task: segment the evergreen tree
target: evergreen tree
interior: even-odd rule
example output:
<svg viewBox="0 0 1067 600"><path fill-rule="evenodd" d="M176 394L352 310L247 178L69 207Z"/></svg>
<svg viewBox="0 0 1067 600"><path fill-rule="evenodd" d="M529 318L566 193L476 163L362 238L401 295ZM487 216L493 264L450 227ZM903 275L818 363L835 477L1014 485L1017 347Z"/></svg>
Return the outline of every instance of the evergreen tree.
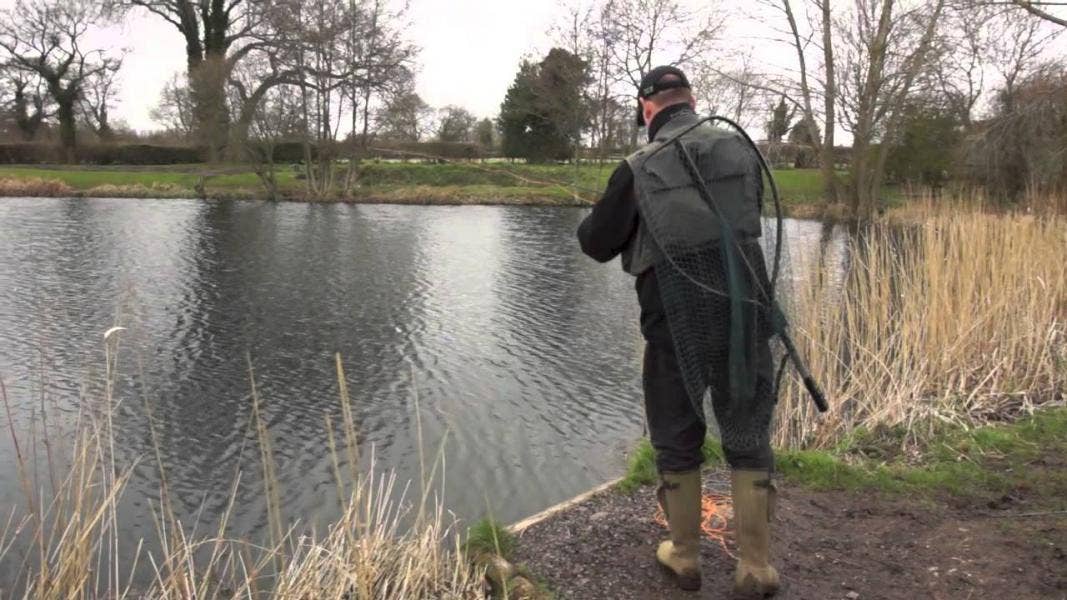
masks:
<svg viewBox="0 0 1067 600"><path fill-rule="evenodd" d="M486 118L479 121L474 128L474 141L486 149L490 149L495 146L497 136L496 125L493 120Z"/></svg>
<svg viewBox="0 0 1067 600"><path fill-rule="evenodd" d="M818 146L821 133L818 123L814 122L809 118L804 118L799 121L793 126L789 132L789 142L814 148ZM816 137L813 140L812 133L813 129Z"/></svg>
<svg viewBox="0 0 1067 600"><path fill-rule="evenodd" d="M785 98L781 97L779 101L772 109L771 119L767 125L767 130L768 140L776 143L780 143L790 130L792 118L795 110L790 108L786 103Z"/></svg>
<svg viewBox="0 0 1067 600"><path fill-rule="evenodd" d="M573 157L582 131L588 125L588 112L582 90L587 78L587 65L579 57L565 50L555 48L539 63L523 62L502 104L498 122L502 137L502 153L509 158L523 158L530 162L544 162L550 160L564 160Z"/></svg>
<svg viewBox="0 0 1067 600"><path fill-rule="evenodd" d="M939 104L935 99L919 97L909 103L905 108L899 132L890 145L887 158L886 173L889 179L896 182L909 182L935 186L944 184L953 169L953 163L962 140L962 121L952 110Z"/></svg>

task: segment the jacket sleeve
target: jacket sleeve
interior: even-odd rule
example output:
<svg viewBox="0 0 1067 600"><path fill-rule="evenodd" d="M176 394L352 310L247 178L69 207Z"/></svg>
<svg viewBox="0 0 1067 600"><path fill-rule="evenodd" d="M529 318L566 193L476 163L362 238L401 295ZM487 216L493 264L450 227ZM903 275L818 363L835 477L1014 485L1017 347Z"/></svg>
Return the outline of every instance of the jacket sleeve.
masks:
<svg viewBox="0 0 1067 600"><path fill-rule="evenodd" d="M627 162L623 161L611 175L606 190L600 199L579 226L578 237L583 253L600 262L608 262L620 253L626 246L636 230L638 219L636 200L633 188L633 174Z"/></svg>

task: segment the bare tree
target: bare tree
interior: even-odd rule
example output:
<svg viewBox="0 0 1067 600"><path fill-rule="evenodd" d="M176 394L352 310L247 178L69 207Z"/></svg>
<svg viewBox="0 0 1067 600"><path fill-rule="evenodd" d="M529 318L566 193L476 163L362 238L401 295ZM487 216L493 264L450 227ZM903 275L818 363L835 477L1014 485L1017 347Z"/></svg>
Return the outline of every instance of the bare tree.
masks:
<svg viewBox="0 0 1067 600"><path fill-rule="evenodd" d="M273 0L112 0L118 7L140 7L176 27L184 39L187 62L187 73L195 123L196 139L204 147L207 159L211 162L218 161L229 138L230 115L226 100L226 85L236 64L250 53L269 42L255 37L274 4Z"/></svg>
<svg viewBox="0 0 1067 600"><path fill-rule="evenodd" d="M698 58L706 58L723 27L724 14L718 11L718 6L713 4L698 12L684 6L676 0L607 0L600 9L600 34L604 44L606 65L614 75L614 84L621 85L619 96L633 98L642 76L658 64L669 64L685 68ZM632 139L631 144L636 146L636 139Z"/></svg>
<svg viewBox="0 0 1067 600"><path fill-rule="evenodd" d="M183 137L191 136L195 129L195 120L193 102L189 89L185 82L185 77L181 75L175 75L164 86L157 104L150 113L150 117L161 124L169 131Z"/></svg>
<svg viewBox="0 0 1067 600"><path fill-rule="evenodd" d="M932 58L933 64L931 85L961 123L969 127L973 121L975 110L986 89L987 69L991 47L996 41L993 37L993 24L996 20L995 11L964 0L946 6L945 23L941 30L942 42Z"/></svg>
<svg viewBox="0 0 1067 600"><path fill-rule="evenodd" d="M1048 11L1043 9L1044 6L1052 3L1047 2L1039 2L1031 0L1012 0L1012 3L1022 8L1031 14L1051 23L1067 28L1067 18L1057 16Z"/></svg>
<svg viewBox="0 0 1067 600"><path fill-rule="evenodd" d="M992 113L972 135L965 145L966 161L973 178L985 184L991 191L1015 198L1026 192L1061 194L1067 189L1067 101L1067 68L1062 61L1051 61L1035 68L1018 80L1010 93L1005 89L1000 90Z"/></svg>
<svg viewBox="0 0 1067 600"><path fill-rule="evenodd" d="M1000 13L990 21L989 52L988 60L1003 80L1003 92L1009 97L1013 97L1018 83L1040 64L1041 59L1049 45L1063 30L1048 30L1045 22L1039 19L1030 19L1020 18L1017 12Z"/></svg>
<svg viewBox="0 0 1067 600"><path fill-rule="evenodd" d="M241 145L264 189L269 200L277 200L281 196L278 183L275 156L278 143L295 137L300 134L302 127L302 118L299 95L294 93L297 89L281 85L272 87L263 94L249 123L248 137Z"/></svg>
<svg viewBox="0 0 1067 600"><path fill-rule="evenodd" d="M458 106L451 105L440 109L436 136L439 141L446 142L469 142L473 140L475 126L479 120L470 111Z"/></svg>
<svg viewBox="0 0 1067 600"><path fill-rule="evenodd" d="M114 139L114 130L110 121L110 115L119 91L116 79L118 69L121 65L120 60L114 69L107 69L95 72L86 79L81 97L81 112L86 123L96 134L99 140L106 142Z"/></svg>
<svg viewBox="0 0 1067 600"><path fill-rule="evenodd" d="M277 36L271 45L263 46L252 52L230 72L228 79L230 95L229 104L237 115L230 132L231 139L229 145L231 156L240 156L243 146L249 138L250 132L260 107L274 89L279 86L301 86L303 81L301 68L292 61L293 48L298 47L301 41L286 42L284 36Z"/></svg>
<svg viewBox="0 0 1067 600"><path fill-rule="evenodd" d="M607 18L606 1L595 0L590 3L578 3L568 6L566 16L555 28L554 34L556 46L564 49L581 58L586 66L587 80L583 94L588 120L587 130L589 146L596 149L596 159L602 162L611 151L625 150L633 146L637 131L636 126L619 127L626 119L633 122L635 90L628 77L618 70L615 58L617 45L621 43L608 26L614 26Z"/></svg>
<svg viewBox="0 0 1067 600"><path fill-rule="evenodd" d="M413 77L414 59L419 49L404 37L408 6L406 0L393 6L382 0L372 0L359 6L362 26L350 30L346 39L347 51L356 61L356 72L344 85L352 110L350 118L353 135L358 130L357 123L361 121L362 126L360 139L364 148L370 141L375 105L389 95L394 95Z"/></svg>
<svg viewBox="0 0 1067 600"><path fill-rule="evenodd" d="M742 53L731 68L722 68L710 61L702 60L696 62L694 70L694 91L700 111L727 116L744 127L750 127L762 117L770 94L765 90L765 86L757 85L762 79L762 75L755 69L753 55L749 53Z"/></svg>
<svg viewBox="0 0 1067 600"><path fill-rule="evenodd" d="M12 88L12 97L8 103L12 118L20 138L24 141L33 141L48 115L48 109L46 105L48 98L42 81L39 76L15 69L12 69L8 79Z"/></svg>
<svg viewBox="0 0 1067 600"><path fill-rule="evenodd" d="M816 0L815 4L819 9L819 21L822 40L824 79L823 95L824 135L820 152L820 164L825 203L835 202L837 196L836 185L835 143L837 102L838 91L834 49L832 38L832 15L830 7L830 0ZM808 116L814 119L814 114Z"/></svg>
<svg viewBox="0 0 1067 600"><path fill-rule="evenodd" d="M1011 99L1019 82L1040 66L1052 42L1066 30L1055 28L1046 21L1030 17L1007 2L977 2L973 0L950 0L946 5L943 25L938 34L941 41L932 57L933 66L927 86L949 107L963 125L969 128L974 126L975 114L990 107L989 91L999 87L1002 96Z"/></svg>
<svg viewBox="0 0 1067 600"><path fill-rule="evenodd" d="M774 29L796 58L795 68L783 72L769 73L757 78L743 78L727 71L720 71L720 75L730 81L762 91L772 98L782 99L800 112L800 124L811 129L802 139L808 140L819 158L824 202L829 203L837 199L835 154L834 150L838 111L838 93L834 19L829 0L803 0L797 4L790 0L761 0L761 4L771 11L772 16L762 19L768 22L785 24ZM865 4L867 0L857 0L857 4ZM821 121L821 132L818 125Z"/></svg>
<svg viewBox="0 0 1067 600"><path fill-rule="evenodd" d="M237 114L231 144L235 150L248 142L244 155L252 157L266 174L274 171L263 148L277 138L280 123L291 124L292 102L282 102L281 93L296 101L299 131L288 134L303 142L305 192L309 198L323 199L339 191L346 195L356 177L360 146L355 140L362 114L364 133L369 127L371 97L385 89L410 89L413 78L407 66L414 56L414 49L395 28L397 13L387 11L382 0L271 0L269 7L265 1L256 4L260 17L255 30L245 34L247 53L229 72L228 104ZM338 180L338 167L348 162L342 182ZM272 179L260 176L269 189ZM343 133L351 143L340 142Z"/></svg>
<svg viewBox="0 0 1067 600"><path fill-rule="evenodd" d="M838 31L841 38L838 67L842 76L839 88L842 112L854 138L851 159L852 187L850 197L850 210L855 218L870 218L879 207L887 155L901 113L915 83L930 66L937 29L943 13L946 0L924 0L904 8L899 0L858 0L850 16L838 22Z"/></svg>
<svg viewBox="0 0 1067 600"><path fill-rule="evenodd" d="M300 95L300 108L304 134L306 191L311 198L324 199L334 190L336 181L337 140L343 116L348 98L344 87L346 82L353 78L358 67L358 58L350 54L352 47L346 43L348 33L359 19L358 6L346 0L293 0L289 12L292 16L293 31L300 43L294 57L301 74Z"/></svg>
<svg viewBox="0 0 1067 600"><path fill-rule="evenodd" d="M381 135L389 140L404 142L417 142L421 140L434 129L433 116L433 109L416 93L408 89L402 89L386 99L384 105L377 111L376 120Z"/></svg>
<svg viewBox="0 0 1067 600"><path fill-rule="evenodd" d="M90 0L17 0L13 9L5 10L0 21L0 48L7 53L9 67L41 77L56 108L56 115L59 122L61 144L68 161L73 161L76 144L76 111L87 81L107 71L116 71L122 63L119 59L108 55L103 49L87 50L83 48L86 33L103 19L104 14L98 2Z"/></svg>
<svg viewBox="0 0 1067 600"><path fill-rule="evenodd" d="M589 135L591 145L598 148L598 156L604 158L609 148L636 145L637 127L620 127L620 111L628 112L631 122L634 117L634 101L637 86L643 74L658 64L671 64L683 67L692 67L700 60L706 60L724 24L724 16L716 1L699 10L691 9L676 0L595 0L590 3L569 4L565 17L554 29L556 45L580 57L587 64L588 78L585 94L589 112ZM616 135L623 129L630 136L621 142Z"/></svg>
<svg viewBox="0 0 1067 600"><path fill-rule="evenodd" d="M676 0L607 0L601 10L601 20L604 33L615 40L609 49L612 64L620 80L628 82L633 90L637 88L642 76L658 64L685 66L710 52L713 44L722 29L726 17L713 6L699 12L689 9Z"/></svg>

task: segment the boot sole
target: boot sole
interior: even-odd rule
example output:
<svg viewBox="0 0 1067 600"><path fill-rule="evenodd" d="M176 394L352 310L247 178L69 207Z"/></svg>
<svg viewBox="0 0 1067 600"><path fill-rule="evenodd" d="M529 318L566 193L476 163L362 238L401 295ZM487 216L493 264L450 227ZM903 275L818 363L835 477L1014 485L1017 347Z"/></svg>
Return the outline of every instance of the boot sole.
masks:
<svg viewBox="0 0 1067 600"><path fill-rule="evenodd" d="M662 570L674 580L679 588L685 591L698 591L701 589L702 579L700 575L683 575L678 573L671 568L657 560L656 563L659 567Z"/></svg>
<svg viewBox="0 0 1067 600"><path fill-rule="evenodd" d="M741 599L756 598L761 599L775 596L780 591L780 585L766 586L747 581L742 585L735 585L733 589L734 599Z"/></svg>

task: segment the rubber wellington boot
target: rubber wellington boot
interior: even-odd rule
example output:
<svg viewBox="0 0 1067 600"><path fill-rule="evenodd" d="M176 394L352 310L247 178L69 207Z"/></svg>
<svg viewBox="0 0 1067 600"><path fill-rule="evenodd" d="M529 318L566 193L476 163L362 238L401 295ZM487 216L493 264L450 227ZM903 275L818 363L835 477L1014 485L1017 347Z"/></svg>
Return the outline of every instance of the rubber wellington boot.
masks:
<svg viewBox="0 0 1067 600"><path fill-rule="evenodd" d="M700 557L701 487L702 480L700 470L681 473L664 473L658 493L660 503L666 515L670 531L670 539L661 543L657 551L657 559L660 564L674 575L678 585L681 589L689 591L699 590L701 586Z"/></svg>
<svg viewBox="0 0 1067 600"><path fill-rule="evenodd" d="M740 555L735 575L734 593L747 597L765 597L777 593L780 583L778 573L770 563L770 521L773 511L776 489L769 473L762 470L735 470L732 474L733 504L737 539Z"/></svg>

